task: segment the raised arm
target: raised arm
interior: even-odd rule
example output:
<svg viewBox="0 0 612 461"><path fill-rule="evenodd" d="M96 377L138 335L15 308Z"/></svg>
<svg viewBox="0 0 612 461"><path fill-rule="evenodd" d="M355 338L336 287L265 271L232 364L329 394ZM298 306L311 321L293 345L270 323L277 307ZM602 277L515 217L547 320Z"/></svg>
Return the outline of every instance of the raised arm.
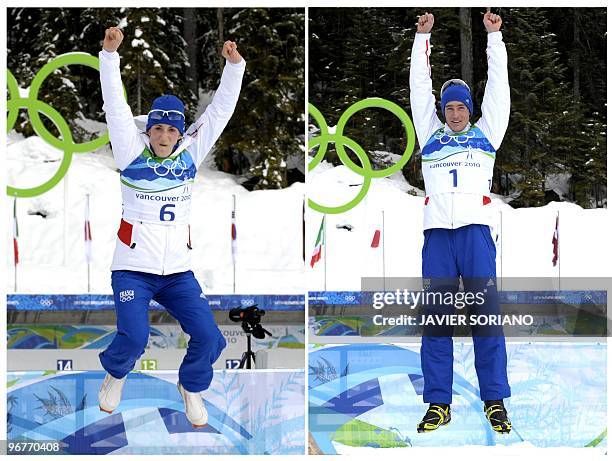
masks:
<svg viewBox="0 0 612 461"><path fill-rule="evenodd" d="M487 44L488 75L481 109L483 117L475 124L480 128L496 150L500 147L508 126L511 104L507 65L507 54L500 30L502 20L500 16L487 12L484 17L483 22L488 33Z"/></svg>
<svg viewBox="0 0 612 461"><path fill-rule="evenodd" d="M238 100L246 64L244 60L237 50L237 46L234 42L226 41L223 46L222 55L226 60L226 64L224 68L219 86L216 91L212 101L187 134L196 137L196 152L194 152L194 161L197 168L210 151L231 118Z"/></svg>
<svg viewBox="0 0 612 461"><path fill-rule="evenodd" d="M120 170L124 170L142 151L145 145L140 136L130 108L124 97L120 71L120 57L117 50L123 39L123 34L119 28L111 27L106 30L105 35L103 49L99 54L100 68L100 78L104 103L103 108L108 126L114 159L117 166Z"/></svg>
<svg viewBox="0 0 612 461"><path fill-rule="evenodd" d="M429 61L430 51L430 32L434 23L434 15L427 13L419 17L411 55L410 70L410 101L413 121L421 150L432 134L443 125L437 115L435 105L435 98L432 93L431 71Z"/></svg>

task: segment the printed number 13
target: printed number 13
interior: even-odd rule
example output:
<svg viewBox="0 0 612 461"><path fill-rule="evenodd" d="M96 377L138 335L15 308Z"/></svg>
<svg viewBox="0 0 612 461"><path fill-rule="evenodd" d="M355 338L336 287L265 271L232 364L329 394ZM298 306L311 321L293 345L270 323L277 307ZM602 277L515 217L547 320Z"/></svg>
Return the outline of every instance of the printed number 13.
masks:
<svg viewBox="0 0 612 461"><path fill-rule="evenodd" d="M457 187L457 169L454 169L449 171L450 172L448 173L453 175L453 187Z"/></svg>

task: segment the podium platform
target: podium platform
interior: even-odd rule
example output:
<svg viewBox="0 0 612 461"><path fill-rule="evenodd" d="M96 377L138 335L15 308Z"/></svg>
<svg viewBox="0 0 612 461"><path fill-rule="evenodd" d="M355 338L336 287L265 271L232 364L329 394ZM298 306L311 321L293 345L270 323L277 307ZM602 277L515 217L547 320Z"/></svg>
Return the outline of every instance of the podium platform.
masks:
<svg viewBox="0 0 612 461"><path fill-rule="evenodd" d="M520 453L524 447L593 447L603 453L607 450L607 350L606 337L600 342L507 342L508 372L513 397L505 400L513 428L509 436L495 433L486 419L479 393L471 341L460 342L455 337L454 357L452 420L450 424L430 433L418 434L416 428L427 408L422 399L423 383L418 344L368 344L358 343L311 346L309 353L309 410L310 452L324 454L362 454L372 448L406 449L412 447L448 447L504 445L507 451Z"/></svg>
<svg viewBox="0 0 612 461"><path fill-rule="evenodd" d="M59 441L62 454L303 454L305 449L304 370L238 370L216 371L210 388L202 393L209 416L208 426L195 429L185 418L183 402L177 390L178 372L133 372L128 377L120 406L110 415L99 410L97 396L105 372L61 372L49 371L9 372L7 387L8 441Z"/></svg>

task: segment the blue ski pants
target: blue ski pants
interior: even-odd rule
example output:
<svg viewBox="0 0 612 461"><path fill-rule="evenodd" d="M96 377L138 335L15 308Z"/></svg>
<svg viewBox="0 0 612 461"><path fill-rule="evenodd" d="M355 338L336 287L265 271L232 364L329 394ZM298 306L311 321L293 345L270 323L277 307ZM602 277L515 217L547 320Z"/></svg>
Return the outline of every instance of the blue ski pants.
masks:
<svg viewBox="0 0 612 461"><path fill-rule="evenodd" d="M435 228L424 230L424 244L422 252L422 276L431 283L429 290L449 292L458 292L460 275L463 282L465 291L475 292L484 290L488 293L485 304L480 308L479 314L499 314L500 310L495 283L496 271L496 249L488 226L474 224L454 229ZM510 388L507 376L507 356L502 328L476 327L472 325L472 334L474 346L475 366L482 400L499 400L510 396ZM452 327L448 327L442 335L439 328L437 334L433 334L431 329L424 329L421 346L421 365L424 378L423 400L427 403L452 403L453 365L453 352ZM456 312L454 305L446 306L441 304L436 306L426 306L425 313L452 314Z"/></svg>
<svg viewBox="0 0 612 461"><path fill-rule="evenodd" d="M117 334L106 350L99 354L102 367L114 377L119 379L125 376L134 368L136 360L143 354L148 342L149 329L148 307L152 299L162 305L179 323L184 332L190 336L187 351L179 370L179 381L188 392L199 392L209 388L213 375L213 364L226 346L226 342L215 322L212 312L192 271L166 275L159 275L134 271L118 270L112 272L112 283L117 321Z"/></svg>

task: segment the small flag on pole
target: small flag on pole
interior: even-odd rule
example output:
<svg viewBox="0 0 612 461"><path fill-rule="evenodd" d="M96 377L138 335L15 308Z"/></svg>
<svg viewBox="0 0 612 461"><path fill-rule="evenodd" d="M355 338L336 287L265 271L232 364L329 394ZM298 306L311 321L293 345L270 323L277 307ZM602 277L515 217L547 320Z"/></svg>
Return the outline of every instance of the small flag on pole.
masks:
<svg viewBox="0 0 612 461"><path fill-rule="evenodd" d="M87 194L86 199L85 214L84 229L84 233L85 253L87 264L91 263L92 259L92 238L89 211L89 194Z"/></svg>
<svg viewBox="0 0 612 461"><path fill-rule="evenodd" d="M236 294L236 268L237 246L237 239L236 216L236 196L232 194L232 200L231 223L231 245L232 267L233 280L232 284L233 286L232 293Z"/></svg>
<svg viewBox="0 0 612 461"><path fill-rule="evenodd" d="M317 237L314 250L311 259L310 266L313 267L321 258L324 243L325 245L324 231L325 215L323 217Z"/></svg>
<svg viewBox="0 0 612 461"><path fill-rule="evenodd" d="M557 216L556 219L555 229L553 235L552 241L553 247L553 256L552 263L554 268L557 265L559 253L559 216Z"/></svg>
<svg viewBox="0 0 612 461"><path fill-rule="evenodd" d="M380 243L380 241L381 231L377 229L378 230L375 230L371 244L371 248L378 248Z"/></svg>
<svg viewBox="0 0 612 461"><path fill-rule="evenodd" d="M18 239L19 236L18 231L18 224L16 208L16 198L14 199L13 216L13 238L14 260L14 264L16 267L19 262L19 258Z"/></svg>
<svg viewBox="0 0 612 461"><path fill-rule="evenodd" d="M235 263L236 258L237 248L237 241L236 218L236 214L235 209L233 209L231 215L231 243L232 259Z"/></svg>

